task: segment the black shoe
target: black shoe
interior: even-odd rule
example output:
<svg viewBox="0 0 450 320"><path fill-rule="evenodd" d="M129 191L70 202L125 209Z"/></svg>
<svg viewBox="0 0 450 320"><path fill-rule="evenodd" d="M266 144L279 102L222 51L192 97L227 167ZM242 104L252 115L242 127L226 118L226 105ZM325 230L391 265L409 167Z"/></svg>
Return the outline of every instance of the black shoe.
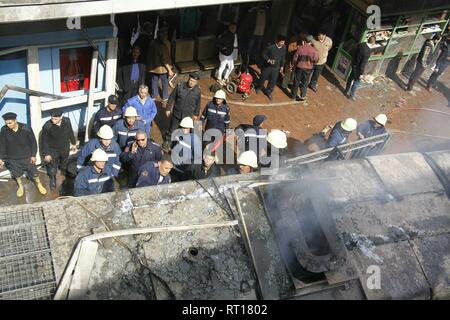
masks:
<svg viewBox="0 0 450 320"><path fill-rule="evenodd" d="M314 92L316 93L317 91L317 87L313 86L315 87L311 86L310 85L310 89Z"/></svg>
<svg viewBox="0 0 450 320"><path fill-rule="evenodd" d="M297 96L296 98L296 95L292 95L289 97L293 100L296 100Z"/></svg>
<svg viewBox="0 0 450 320"><path fill-rule="evenodd" d="M298 101L302 102L306 100L306 98L300 97L296 98L296 101Z"/></svg>
<svg viewBox="0 0 450 320"><path fill-rule="evenodd" d="M270 94L272 93L269 93L265 90L263 90L264 95L266 95L268 99L272 101L273 99L272 95Z"/></svg>
<svg viewBox="0 0 450 320"><path fill-rule="evenodd" d="M50 176L49 179L50 177L50 182L49 182L51 190L55 190L56 188L56 176Z"/></svg>

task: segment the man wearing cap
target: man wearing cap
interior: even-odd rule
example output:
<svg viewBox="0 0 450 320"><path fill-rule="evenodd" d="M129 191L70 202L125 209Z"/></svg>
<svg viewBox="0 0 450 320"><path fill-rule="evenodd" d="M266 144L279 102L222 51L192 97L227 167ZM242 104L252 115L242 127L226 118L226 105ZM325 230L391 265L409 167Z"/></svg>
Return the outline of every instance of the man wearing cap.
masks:
<svg viewBox="0 0 450 320"><path fill-rule="evenodd" d="M125 112L123 116L124 118L116 122L112 128L113 129L114 139L119 145L122 151L128 146L129 147L134 142L136 134L139 130L141 131L145 131L145 126L143 121L137 119L138 115L136 109L133 107L128 107Z"/></svg>
<svg viewBox="0 0 450 320"><path fill-rule="evenodd" d="M62 116L63 112L61 108L50 110L51 118L44 124L41 135L41 152L46 165L47 174L48 174L50 182L50 187L52 190L56 188L56 175L58 167L65 173L67 166L67 161L70 151L76 151L76 142L71 123L69 118Z"/></svg>
<svg viewBox="0 0 450 320"><path fill-rule="evenodd" d="M253 125L243 124L239 125L235 130L237 137L238 148L238 152L242 152L252 150L258 155L260 154L260 148L265 140L267 135L266 130L263 129L263 123L268 118L264 115L256 115L253 119ZM240 128L243 131L239 131Z"/></svg>
<svg viewBox="0 0 450 320"><path fill-rule="evenodd" d="M357 134L359 138L359 139L363 139L386 133L385 125L387 121L387 116L384 114L378 114L377 116L372 119L374 120L368 120L362 123L357 126Z"/></svg>
<svg viewBox="0 0 450 320"><path fill-rule="evenodd" d="M85 166L86 166L93 151L97 149L101 149L107 154L108 158L106 165L110 170L115 178L117 177L121 168L121 164L119 158L121 151L119 146L117 142L113 140L114 135L112 130L108 125L103 125L99 130L97 134L98 138L94 138L84 145L77 160L77 167L79 171Z"/></svg>
<svg viewBox="0 0 450 320"><path fill-rule="evenodd" d="M172 140L171 153L174 164L177 170L177 177L179 181L187 180L192 177L193 165L196 164L201 164L202 160L202 141L195 133L190 131L195 127L191 117L185 117L180 123L180 130L175 130L172 134Z"/></svg>
<svg viewBox="0 0 450 320"><path fill-rule="evenodd" d="M260 78L258 83L256 83L255 89L257 93L262 89L263 93L267 96L269 100L272 100L272 93L275 87L278 77L279 73L283 73L284 66L286 53L285 38L283 35L278 35L276 41L272 44L265 48L262 53L262 57L264 62ZM267 88L264 88L264 82L268 80Z"/></svg>
<svg viewBox="0 0 450 320"><path fill-rule="evenodd" d="M93 131L92 129L93 136L96 136L98 131L102 125L107 125L113 127L118 120L122 118L122 110L116 106L119 104L117 97L114 95L110 95L108 98L108 102L107 106L100 109L95 115L93 125Z"/></svg>
<svg viewBox="0 0 450 320"><path fill-rule="evenodd" d="M212 129L218 129L223 133L229 128L230 120L230 111L225 99L226 99L226 93L222 90L218 90L214 95L213 100L209 102L204 109L201 116L201 120L204 126L205 130Z"/></svg>
<svg viewBox="0 0 450 320"><path fill-rule="evenodd" d="M153 120L157 114L157 110L156 105L153 99L149 96L148 87L145 85L141 85L139 88L138 95L135 96L129 99L126 104L122 107L122 111L125 113L126 109L131 106L135 108L140 119L144 122L145 128L146 133L150 136L150 132Z"/></svg>
<svg viewBox="0 0 450 320"><path fill-rule="evenodd" d="M108 156L104 150L100 149L95 149L90 158L91 164L81 169L75 180L74 187L74 197L97 194L114 191L113 175L109 166L107 166Z"/></svg>
<svg viewBox="0 0 450 320"><path fill-rule="evenodd" d="M138 175L138 179L135 187L141 187L172 183L171 182L170 172L173 167L173 163L170 155L165 154L158 162L148 162L143 165L140 169Z"/></svg>
<svg viewBox="0 0 450 320"><path fill-rule="evenodd" d="M357 126L357 121L352 118L348 118L344 120L337 122L333 128L328 139L326 143L326 148L333 148L339 145L345 144L346 143L351 132L355 130Z"/></svg>
<svg viewBox="0 0 450 320"><path fill-rule="evenodd" d="M12 178L16 180L18 184L17 197L22 197L24 194L22 179L23 172L27 172L28 176L33 179L39 191L43 196L48 192L43 186L38 176L38 172L36 168L36 163L37 143L32 128L22 123L16 122L17 114L10 112L2 116L5 121L5 125L0 129L0 170L5 166L11 173Z"/></svg>
<svg viewBox="0 0 450 320"><path fill-rule="evenodd" d="M299 46L291 62L291 69L295 68L294 83L291 98L298 101L306 101L307 88L309 83L310 76L313 70L314 66L319 60L318 52L312 45L313 36L307 35L303 44ZM301 84L300 92L301 94L299 99L297 99L297 91Z"/></svg>
<svg viewBox="0 0 450 320"><path fill-rule="evenodd" d="M149 139L144 131L140 130L136 132L135 141L131 145L126 147L124 152L120 155L120 159L124 166L129 166L128 175L128 187L132 188L136 186L138 175L139 170L147 161L156 162L160 160L162 156L162 152L160 146Z"/></svg>
<svg viewBox="0 0 450 320"><path fill-rule="evenodd" d="M180 83L179 82L169 97L166 113L167 117L171 117L169 129L166 134L165 140L165 144L169 145L172 132L179 127L180 121L186 117L192 117L194 121L198 120L200 111L201 95L201 91L198 85L199 75L196 73L190 73L188 81Z"/></svg>

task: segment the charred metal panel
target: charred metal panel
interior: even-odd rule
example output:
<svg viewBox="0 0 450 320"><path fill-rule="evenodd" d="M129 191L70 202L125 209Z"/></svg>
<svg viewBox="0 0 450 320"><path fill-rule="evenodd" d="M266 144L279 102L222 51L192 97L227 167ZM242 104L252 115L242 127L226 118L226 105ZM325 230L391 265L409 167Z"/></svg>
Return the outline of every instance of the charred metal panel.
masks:
<svg viewBox="0 0 450 320"><path fill-rule="evenodd" d="M392 243L376 246L373 253L378 256L382 257L382 261L374 261L370 256L359 250L353 250L348 253L354 260L359 270L361 283L368 299L430 299L430 288L419 263L415 257L414 252L407 241ZM372 270L379 267L380 285L379 290L373 277L375 275Z"/></svg>
<svg viewBox="0 0 450 320"><path fill-rule="evenodd" d="M450 234L446 233L432 237L420 238L413 241L412 240L413 248L417 255L426 277L431 287L433 299L450 299Z"/></svg>
<svg viewBox="0 0 450 320"><path fill-rule="evenodd" d="M298 182L290 182L262 188L264 203L267 212L273 225L274 232L281 241L280 245L288 247L282 249L294 254L297 261L306 272L319 273L337 269L344 265L346 258L345 248L337 232L334 221L330 213L330 208L326 204L326 196L324 201L316 201L317 194L325 191L317 189Z"/></svg>
<svg viewBox="0 0 450 320"><path fill-rule="evenodd" d="M407 153L405 154L398 154L394 156L381 156L368 158L388 188L403 196L404 195L431 192L443 192L443 187L431 168L420 153Z"/></svg>

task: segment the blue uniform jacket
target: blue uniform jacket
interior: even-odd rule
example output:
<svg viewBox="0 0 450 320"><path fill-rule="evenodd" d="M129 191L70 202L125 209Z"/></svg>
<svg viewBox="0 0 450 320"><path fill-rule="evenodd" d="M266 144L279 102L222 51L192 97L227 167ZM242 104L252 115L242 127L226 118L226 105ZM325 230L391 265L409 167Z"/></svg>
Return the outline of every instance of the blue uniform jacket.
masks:
<svg viewBox="0 0 450 320"><path fill-rule="evenodd" d="M386 133L386 130L384 126L378 127L374 127L376 126L376 122L372 120L368 120L358 125L357 130L357 132L363 134L364 138L368 138L373 136L380 135Z"/></svg>
<svg viewBox="0 0 450 320"><path fill-rule="evenodd" d="M129 176L129 187L134 187L137 181L139 170L146 162L158 162L162 156L161 147L157 144L148 140L147 146L144 148L138 148L136 153L130 152L132 151L124 152L120 155L120 159L122 163L126 164L130 163Z"/></svg>
<svg viewBox="0 0 450 320"><path fill-rule="evenodd" d="M216 128L222 132L229 128L230 120L230 111L228 105L224 103L220 105L215 104L211 100L206 106L202 113L201 120L203 124L206 120L206 124L205 131L212 128Z"/></svg>
<svg viewBox="0 0 450 320"><path fill-rule="evenodd" d="M127 124L125 119L119 121L112 127L114 135L114 139L119 145L122 150L127 146L130 146L135 140L136 133L140 130L145 131L145 126L142 120L136 120L131 129Z"/></svg>
<svg viewBox="0 0 450 320"><path fill-rule="evenodd" d="M95 115L93 125L93 133L96 135L101 126L105 125L105 124L111 127L113 127L116 122L120 119L122 118L122 111L120 108L116 108L116 109L110 112L108 111L106 107L102 107Z"/></svg>
<svg viewBox="0 0 450 320"><path fill-rule="evenodd" d="M164 177L160 175L158 164L154 162L147 162L140 168L137 182L135 187L141 187L157 185L162 184L167 184L171 182L170 174ZM162 178L161 180L160 182L160 178Z"/></svg>
<svg viewBox="0 0 450 320"><path fill-rule="evenodd" d="M156 105L153 99L149 96L146 100L144 106L141 102L138 95L137 95L129 99L128 100L124 106L123 106L122 110L125 114L125 110L130 106L133 106L136 110L141 119L144 123L145 127L145 131L148 133L150 132L151 124L157 113Z"/></svg>
<svg viewBox="0 0 450 320"><path fill-rule="evenodd" d="M333 128L329 138L326 144L327 149L328 148L335 147L342 144L346 143L347 140L351 132L348 132L341 128L341 122L337 122Z"/></svg>
<svg viewBox="0 0 450 320"><path fill-rule="evenodd" d="M93 151L99 148L101 148L106 152L108 156L108 160L105 167L109 167L114 177L117 177L119 172L121 168L121 165L119 157L121 152L119 145L113 139L107 149L105 150L98 138L94 138L89 141L83 148L77 160L77 168L80 172L80 169L87 165L88 162Z"/></svg>
<svg viewBox="0 0 450 320"><path fill-rule="evenodd" d="M113 180L112 173L109 167L105 166L103 172L99 173L96 172L92 165L82 168L78 174L75 180L74 187L74 196L81 196L88 195L97 194L114 191L114 184Z"/></svg>

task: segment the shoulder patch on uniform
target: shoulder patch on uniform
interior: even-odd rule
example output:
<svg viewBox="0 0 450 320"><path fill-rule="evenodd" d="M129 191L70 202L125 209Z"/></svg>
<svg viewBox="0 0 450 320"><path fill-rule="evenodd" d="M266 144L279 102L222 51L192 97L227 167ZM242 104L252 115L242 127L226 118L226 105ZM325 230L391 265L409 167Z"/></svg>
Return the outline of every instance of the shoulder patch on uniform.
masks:
<svg viewBox="0 0 450 320"><path fill-rule="evenodd" d="M141 174L141 176L145 176L144 177L148 176L148 171L144 170Z"/></svg>

